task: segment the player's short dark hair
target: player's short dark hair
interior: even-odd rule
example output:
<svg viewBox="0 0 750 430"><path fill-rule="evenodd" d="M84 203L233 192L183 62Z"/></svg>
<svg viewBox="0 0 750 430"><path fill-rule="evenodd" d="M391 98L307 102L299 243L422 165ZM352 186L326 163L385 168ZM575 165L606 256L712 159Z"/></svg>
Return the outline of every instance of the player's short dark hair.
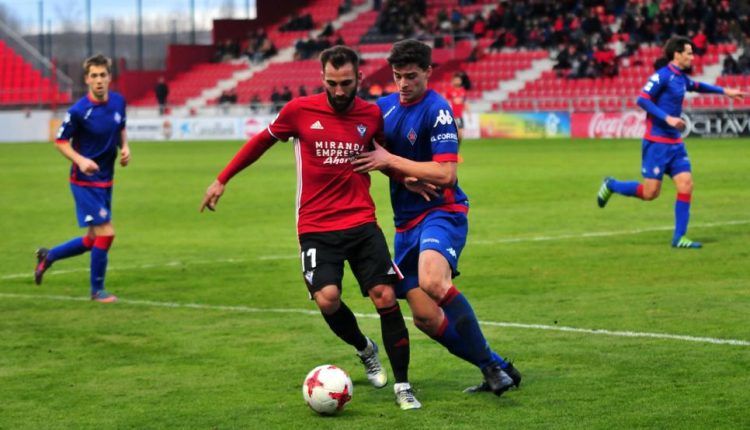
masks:
<svg viewBox="0 0 750 430"><path fill-rule="evenodd" d="M674 53L683 53L687 45L693 46L691 40L686 37L682 36L673 36L665 43L663 51L666 59L671 62L674 58Z"/></svg>
<svg viewBox="0 0 750 430"><path fill-rule="evenodd" d="M414 39L406 39L401 41L394 43L391 49L390 54L387 60L390 66L399 68L414 64L426 71L432 64L432 60L431 56L432 50L428 45Z"/></svg>
<svg viewBox="0 0 750 430"><path fill-rule="evenodd" d="M83 68L85 75L88 75L91 66L101 66L106 67L107 72L111 74L111 69L112 63L111 59L101 54L98 54L93 56L86 59L83 63Z"/></svg>
<svg viewBox="0 0 750 430"><path fill-rule="evenodd" d="M358 71L359 63L359 55L352 48L342 45L336 45L323 51L320 55L321 66L324 71L326 64L330 63L336 70L347 64L352 64L354 69L355 73Z"/></svg>

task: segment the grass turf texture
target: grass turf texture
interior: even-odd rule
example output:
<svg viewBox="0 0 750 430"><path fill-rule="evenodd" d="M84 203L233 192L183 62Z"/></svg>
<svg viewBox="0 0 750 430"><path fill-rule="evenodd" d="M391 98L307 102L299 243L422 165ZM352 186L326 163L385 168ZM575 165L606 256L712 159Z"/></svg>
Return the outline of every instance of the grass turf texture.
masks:
<svg viewBox="0 0 750 430"><path fill-rule="evenodd" d="M133 165L117 170L113 212L117 238L111 252L107 288L125 300L112 306L88 302L88 255L56 263L39 289L32 284L33 250L79 236L66 177L68 165L50 145L0 145L0 232L0 428L18 429L57 428L485 428L738 428L750 426L746 407L750 399L750 347L485 326L484 333L496 351L514 358L525 379L521 388L501 397L462 394L462 389L479 381L480 372L448 353L409 324L412 341L411 379L425 408L403 413L393 403L392 385L379 391L370 387L352 350L332 335L308 298L300 274L294 225L295 170L292 147L282 142L230 183L216 213L197 213L204 189L239 147L240 142L133 143ZM750 195L746 177L750 167L750 146L746 140L691 140L688 144L696 181L689 238L705 242L703 250L674 250L669 247L675 191L667 182L658 201L646 202L614 196L605 210L596 207L596 192L603 176L639 179L640 143L635 141L558 141L468 141L463 144L460 183L471 199L469 242L462 257L457 286L468 296L481 320L677 334L749 340L750 306L749 224L702 226L750 219ZM329 362L349 370L355 385L353 400L341 416L321 419L307 408L301 399L301 380L312 367ZM390 242L393 232L385 178L375 173L372 184L380 222ZM152 306L126 300L306 310L311 314ZM354 311L374 315L372 304L358 295L352 275L345 274L344 298ZM364 332L379 341L379 324L376 318L359 318ZM645 232L583 238L579 234L653 229ZM51 295L83 299L79 301L50 299Z"/></svg>

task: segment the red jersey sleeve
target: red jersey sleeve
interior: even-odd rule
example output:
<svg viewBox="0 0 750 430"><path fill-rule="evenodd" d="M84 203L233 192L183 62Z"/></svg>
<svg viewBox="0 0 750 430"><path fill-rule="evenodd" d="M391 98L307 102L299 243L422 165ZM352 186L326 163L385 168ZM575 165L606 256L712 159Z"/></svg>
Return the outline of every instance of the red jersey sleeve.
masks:
<svg viewBox="0 0 750 430"><path fill-rule="evenodd" d="M286 104L281 110L277 116L268 127L268 130L273 137L282 141L286 141L291 137L298 136L297 124L298 120L298 103L296 98Z"/></svg>

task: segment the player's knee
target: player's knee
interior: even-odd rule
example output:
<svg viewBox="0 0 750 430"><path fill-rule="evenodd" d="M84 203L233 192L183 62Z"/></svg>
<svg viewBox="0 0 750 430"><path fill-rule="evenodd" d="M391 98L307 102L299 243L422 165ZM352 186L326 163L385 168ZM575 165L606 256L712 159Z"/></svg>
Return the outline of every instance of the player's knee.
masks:
<svg viewBox="0 0 750 430"><path fill-rule="evenodd" d="M657 188L658 189L644 189L643 194L643 200L650 201L655 199L659 196L660 192L661 191Z"/></svg>
<svg viewBox="0 0 750 430"><path fill-rule="evenodd" d="M442 278L438 277L431 278L426 276L424 279L420 278L420 287L434 300L439 301L443 297L450 287L450 285L445 283Z"/></svg>
<svg viewBox="0 0 750 430"><path fill-rule="evenodd" d="M314 300L321 311L326 314L330 314L336 311L340 306L340 294L337 287L333 286L328 286L318 291L314 295Z"/></svg>
<svg viewBox="0 0 750 430"><path fill-rule="evenodd" d="M395 293L392 287L388 285L377 285L369 290L369 294L373 302L377 308L381 308L390 307L396 304L396 298Z"/></svg>

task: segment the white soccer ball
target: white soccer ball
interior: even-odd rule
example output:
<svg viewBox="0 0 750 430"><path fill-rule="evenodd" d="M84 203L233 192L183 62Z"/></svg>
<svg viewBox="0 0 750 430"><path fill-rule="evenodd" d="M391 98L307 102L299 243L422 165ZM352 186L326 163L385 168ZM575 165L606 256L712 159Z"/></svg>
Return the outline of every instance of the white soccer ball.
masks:
<svg viewBox="0 0 750 430"><path fill-rule="evenodd" d="M302 388L303 398L310 408L316 412L323 415L332 415L337 413L342 410L347 403L351 400L353 392L353 385L349 376L345 371L333 365L321 365L310 371L305 378Z"/></svg>

